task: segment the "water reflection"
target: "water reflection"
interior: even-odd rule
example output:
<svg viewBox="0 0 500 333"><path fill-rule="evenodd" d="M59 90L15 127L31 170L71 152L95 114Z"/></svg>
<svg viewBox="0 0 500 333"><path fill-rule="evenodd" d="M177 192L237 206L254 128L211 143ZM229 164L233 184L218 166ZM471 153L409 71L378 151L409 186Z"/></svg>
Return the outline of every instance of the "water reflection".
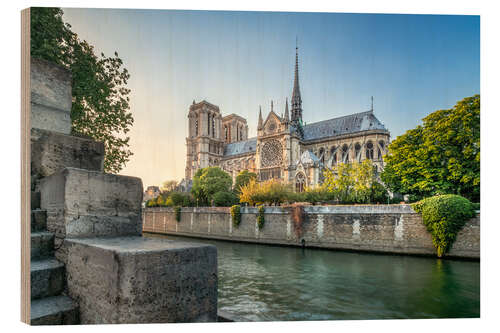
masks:
<svg viewBox="0 0 500 333"><path fill-rule="evenodd" d="M478 317L480 308L479 263L403 256L380 255L270 246L207 240L188 239L189 241L215 244L218 250L219 276L219 309L255 320L324 320L349 319L429 318L445 318ZM179 237L154 235L171 239L187 239Z"/></svg>

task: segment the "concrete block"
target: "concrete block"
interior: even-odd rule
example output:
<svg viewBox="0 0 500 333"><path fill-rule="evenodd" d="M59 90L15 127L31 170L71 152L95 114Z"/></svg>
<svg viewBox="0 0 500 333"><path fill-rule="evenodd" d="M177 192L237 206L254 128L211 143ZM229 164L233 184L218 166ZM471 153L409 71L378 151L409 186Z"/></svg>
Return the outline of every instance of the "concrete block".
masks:
<svg viewBox="0 0 500 333"><path fill-rule="evenodd" d="M137 237L66 239L64 243L67 254L66 270L69 296L79 303L82 324L123 323L205 322L215 322L217 318L217 252L215 246L153 238Z"/></svg>
<svg viewBox="0 0 500 333"><path fill-rule="evenodd" d="M70 115L72 103L72 81L70 71L59 65L41 59L31 58L31 65L30 81L31 89L31 124L32 128L38 128L62 133L69 134L71 130L71 120Z"/></svg>
<svg viewBox="0 0 500 333"><path fill-rule="evenodd" d="M46 230L47 226L47 222L46 224L47 218L46 211L44 210L37 209L31 211L31 231L33 232L42 231Z"/></svg>
<svg viewBox="0 0 500 333"><path fill-rule="evenodd" d="M78 305L72 301L68 296L54 296L31 301L31 310L30 325L74 325L79 324L79 312Z"/></svg>
<svg viewBox="0 0 500 333"><path fill-rule="evenodd" d="M138 178L71 168L66 168L61 171L40 180L39 186L41 194L41 208L47 210L47 229L55 233L57 237L68 237L75 238L107 236L140 235L142 226L141 210L142 190L142 181Z"/></svg>
<svg viewBox="0 0 500 333"><path fill-rule="evenodd" d="M47 258L54 255L54 233L43 231L38 232L31 232L31 259L34 260L45 258Z"/></svg>
<svg viewBox="0 0 500 333"><path fill-rule="evenodd" d="M30 195L31 202L31 204L30 209L32 210L39 209L40 207L40 194L39 192L31 191L31 197Z"/></svg>
<svg viewBox="0 0 500 333"><path fill-rule="evenodd" d="M43 260L37 260L31 261L30 270L31 299L35 299L40 298L58 295L63 291L64 287L65 277L64 273L65 273L64 265L55 259L45 259Z"/></svg>
<svg viewBox="0 0 500 333"><path fill-rule="evenodd" d="M48 176L65 168L69 167L97 171L102 171L105 151L103 143L94 141L88 138L77 137L43 130L31 130L31 167L32 189L34 189L34 182L43 177Z"/></svg>

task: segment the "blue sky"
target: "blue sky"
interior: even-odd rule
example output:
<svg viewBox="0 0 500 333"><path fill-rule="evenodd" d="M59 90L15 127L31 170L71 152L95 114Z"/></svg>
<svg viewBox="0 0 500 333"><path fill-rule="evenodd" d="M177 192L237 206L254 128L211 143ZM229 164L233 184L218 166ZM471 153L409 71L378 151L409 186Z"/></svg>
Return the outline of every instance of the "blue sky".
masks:
<svg viewBox="0 0 500 333"><path fill-rule="evenodd" d="M374 113L389 129L393 139L419 124L424 116L437 109L450 108L460 99L480 93L480 16L310 13L132 10L104 9L64 9L64 18L80 36L109 56L116 50L130 72L131 108L135 121L131 134L131 148L135 155L121 173L141 177L145 185L158 185L169 178L179 180L184 176L185 158L185 139L187 131L187 110L192 101L204 99L219 106L223 114L237 113L247 118L251 137L255 135L259 105L266 116L273 99L276 111L282 113L286 97L291 98L296 36L299 45L300 80L305 122L309 123L370 109L370 96L374 96Z"/></svg>

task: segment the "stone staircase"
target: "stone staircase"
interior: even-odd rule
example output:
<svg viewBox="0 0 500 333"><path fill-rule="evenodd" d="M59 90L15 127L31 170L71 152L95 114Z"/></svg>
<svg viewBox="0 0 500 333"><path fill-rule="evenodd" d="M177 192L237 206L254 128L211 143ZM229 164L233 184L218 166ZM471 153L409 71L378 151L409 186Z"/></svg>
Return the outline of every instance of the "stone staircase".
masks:
<svg viewBox="0 0 500 333"><path fill-rule="evenodd" d="M64 294L66 285L65 270L65 265L54 258L54 233L47 232L47 218L46 211L40 209L40 192L32 192L31 209L31 264L30 268L31 300L31 325L42 325L79 324L79 312L78 305L70 298Z"/></svg>

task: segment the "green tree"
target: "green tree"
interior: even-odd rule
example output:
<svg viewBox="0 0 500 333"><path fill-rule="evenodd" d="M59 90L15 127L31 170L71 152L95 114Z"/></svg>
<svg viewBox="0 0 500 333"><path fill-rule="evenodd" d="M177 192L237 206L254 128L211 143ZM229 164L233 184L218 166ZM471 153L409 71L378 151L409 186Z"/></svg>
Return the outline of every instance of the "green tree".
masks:
<svg viewBox="0 0 500 333"><path fill-rule="evenodd" d="M218 192L227 192L231 191L232 179L229 174L218 167L206 167L198 170L193 178L193 184L191 192L194 198L198 200L198 204L205 205L209 205L213 199L213 196Z"/></svg>
<svg viewBox="0 0 500 333"><path fill-rule="evenodd" d="M107 172L118 173L129 160L132 153L129 149L129 139L127 135L133 123L133 118L130 112L129 95L130 91L127 87L127 83L130 77L128 70L122 67L123 63L116 52L113 57L106 57L102 52L99 56L94 53L94 47L84 40L80 40L76 33L71 30L71 25L62 21L63 11L59 8L36 8L31 9L31 57L44 59L58 64L70 70L72 75L72 97L73 101L71 111L72 133L90 136L96 141L103 142L105 147L104 170Z"/></svg>
<svg viewBox="0 0 500 333"><path fill-rule="evenodd" d="M214 205L218 207L230 207L238 203L238 198L235 193L231 192L221 192L223 191L215 193L213 197Z"/></svg>
<svg viewBox="0 0 500 333"><path fill-rule="evenodd" d="M241 192L241 187L248 184L252 179L256 180L258 176L254 173L247 170L243 170L237 175L235 180L234 191L239 195Z"/></svg>
<svg viewBox="0 0 500 333"><path fill-rule="evenodd" d="M434 111L423 119L423 124L411 130L400 136L389 145L389 153L385 158L386 165L381 177L385 184L393 191L419 198L441 194L456 194L461 195L473 201L479 201L480 195L480 94L460 100L452 109Z"/></svg>
<svg viewBox="0 0 500 333"><path fill-rule="evenodd" d="M331 170L327 169L324 172L324 182L322 186L329 193L330 198L334 198L343 203L372 203L374 199L378 199L386 193L385 189L377 180L374 166L371 160L367 159L360 163L355 162L351 164L341 163Z"/></svg>

